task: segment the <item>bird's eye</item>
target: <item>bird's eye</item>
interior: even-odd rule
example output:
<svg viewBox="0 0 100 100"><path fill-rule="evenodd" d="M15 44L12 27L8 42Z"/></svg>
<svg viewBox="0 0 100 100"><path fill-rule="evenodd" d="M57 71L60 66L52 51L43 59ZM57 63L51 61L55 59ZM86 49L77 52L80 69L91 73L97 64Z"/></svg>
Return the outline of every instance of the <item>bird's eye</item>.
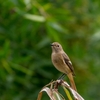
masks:
<svg viewBox="0 0 100 100"><path fill-rule="evenodd" d="M59 45L56 46L59 47Z"/></svg>

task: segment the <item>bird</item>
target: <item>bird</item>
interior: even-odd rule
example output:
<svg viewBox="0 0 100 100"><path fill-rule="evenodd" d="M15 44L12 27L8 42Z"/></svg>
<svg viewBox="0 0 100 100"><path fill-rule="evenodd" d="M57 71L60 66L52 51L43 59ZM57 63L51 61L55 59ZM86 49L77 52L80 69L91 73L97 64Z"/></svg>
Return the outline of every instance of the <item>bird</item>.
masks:
<svg viewBox="0 0 100 100"><path fill-rule="evenodd" d="M76 86L74 81L74 77L75 75L73 66L71 61L70 60L70 59L66 53L64 51L60 43L56 42L54 42L51 44L52 52L51 56L52 62L53 64L56 69L64 74L66 74L68 77L70 81L71 87L76 91L77 91Z"/></svg>

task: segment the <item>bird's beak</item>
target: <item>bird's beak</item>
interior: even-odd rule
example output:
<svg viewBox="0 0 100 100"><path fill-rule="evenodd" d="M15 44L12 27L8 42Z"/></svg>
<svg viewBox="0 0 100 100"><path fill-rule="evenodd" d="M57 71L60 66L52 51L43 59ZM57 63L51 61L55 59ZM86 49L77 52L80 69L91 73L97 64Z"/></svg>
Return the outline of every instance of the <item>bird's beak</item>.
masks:
<svg viewBox="0 0 100 100"><path fill-rule="evenodd" d="M50 44L50 46L53 46L53 44Z"/></svg>

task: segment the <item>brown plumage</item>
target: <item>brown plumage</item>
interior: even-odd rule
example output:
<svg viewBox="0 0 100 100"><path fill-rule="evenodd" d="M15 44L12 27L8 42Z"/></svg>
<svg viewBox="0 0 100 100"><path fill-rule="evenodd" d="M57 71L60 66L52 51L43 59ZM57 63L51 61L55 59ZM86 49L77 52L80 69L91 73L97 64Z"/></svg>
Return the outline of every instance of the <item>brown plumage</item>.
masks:
<svg viewBox="0 0 100 100"><path fill-rule="evenodd" d="M68 77L70 81L71 85L72 88L77 91L73 77L74 74L75 76L74 71L74 70L71 62L68 56L64 51L62 47L58 42L55 42L51 44L52 48L52 52L51 59L52 57L52 62L56 69L57 69L61 72L67 74Z"/></svg>

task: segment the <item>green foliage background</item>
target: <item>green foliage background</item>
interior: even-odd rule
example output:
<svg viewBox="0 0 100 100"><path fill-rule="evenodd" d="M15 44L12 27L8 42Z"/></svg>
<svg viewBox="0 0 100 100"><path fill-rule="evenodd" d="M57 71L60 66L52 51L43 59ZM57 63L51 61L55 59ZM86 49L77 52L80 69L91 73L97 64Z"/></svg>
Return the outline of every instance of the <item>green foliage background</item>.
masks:
<svg viewBox="0 0 100 100"><path fill-rule="evenodd" d="M0 100L36 100L38 94L42 87L47 84L53 79L56 79L62 74L56 70L53 66L51 60L51 50L50 43L57 41L61 43L64 49L69 56L73 64L75 71L76 75L75 80L78 92L82 95L85 100L100 100L100 1L98 0L4 0L0 0ZM43 100L47 100L46 96ZM64 79L67 80L67 77Z"/></svg>

